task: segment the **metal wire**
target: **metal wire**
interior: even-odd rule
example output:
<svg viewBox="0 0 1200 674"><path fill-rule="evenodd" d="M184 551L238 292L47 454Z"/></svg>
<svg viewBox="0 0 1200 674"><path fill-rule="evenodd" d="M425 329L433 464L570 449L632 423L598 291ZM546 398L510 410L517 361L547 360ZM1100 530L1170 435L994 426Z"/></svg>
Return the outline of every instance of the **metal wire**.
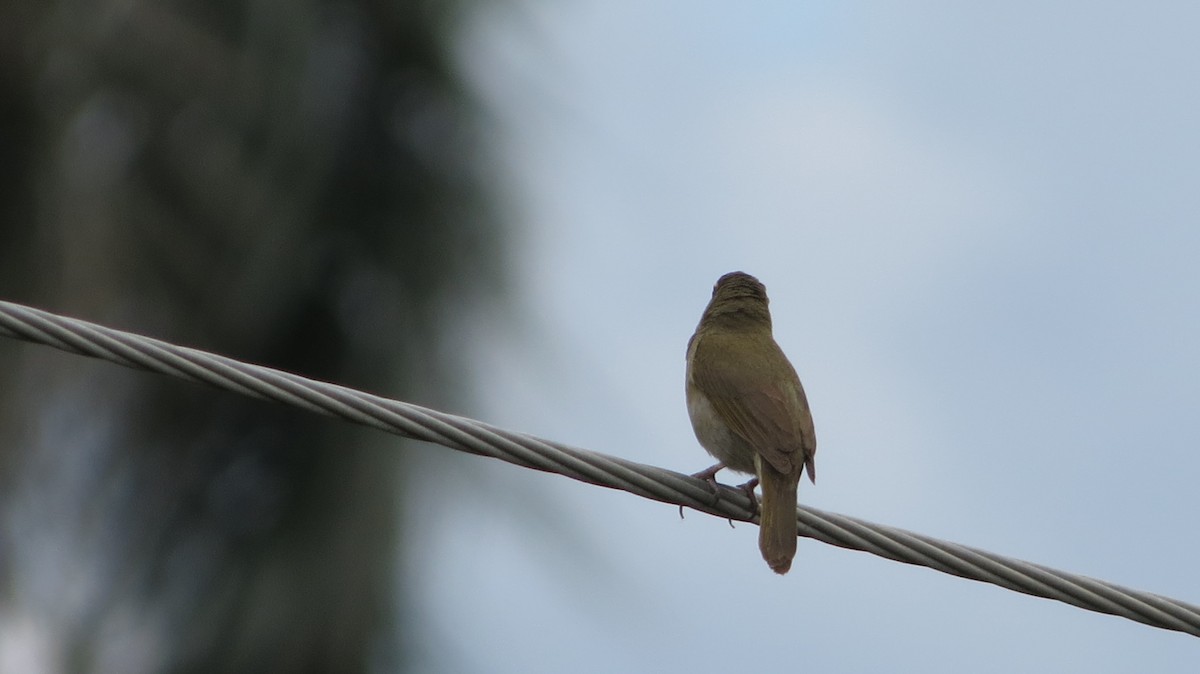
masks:
<svg viewBox="0 0 1200 674"><path fill-rule="evenodd" d="M193 349L57 315L18 304L0 301L0 335L42 344L136 368L172 375L263 399L271 400L405 436L610 488L734 520L757 522L747 495L739 489L721 486L715 496L709 483L687 475L498 428L473 420ZM1200 607L1174 599L1135 590L919 534L805 506L797 506L798 534L824 542L978 581L1167 629L1200 636Z"/></svg>

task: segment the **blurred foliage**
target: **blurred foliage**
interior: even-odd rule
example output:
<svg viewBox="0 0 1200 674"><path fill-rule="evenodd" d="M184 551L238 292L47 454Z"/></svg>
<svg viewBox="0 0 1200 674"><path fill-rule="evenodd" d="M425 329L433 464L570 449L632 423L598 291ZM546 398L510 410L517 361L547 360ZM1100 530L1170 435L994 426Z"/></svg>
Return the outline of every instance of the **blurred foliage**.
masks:
<svg viewBox="0 0 1200 674"><path fill-rule="evenodd" d="M366 389L428 401L453 395L453 364L438 344L497 284L500 240L482 179L478 109L453 68L452 49L464 8L454 2L271 0L8 0L0 6L0 297ZM13 342L0 348L0 646L2 662L34 662L61 671L300 672L396 671L409 665L415 630L403 578L394 563L403 548L402 514L406 459L398 441L284 408Z"/></svg>

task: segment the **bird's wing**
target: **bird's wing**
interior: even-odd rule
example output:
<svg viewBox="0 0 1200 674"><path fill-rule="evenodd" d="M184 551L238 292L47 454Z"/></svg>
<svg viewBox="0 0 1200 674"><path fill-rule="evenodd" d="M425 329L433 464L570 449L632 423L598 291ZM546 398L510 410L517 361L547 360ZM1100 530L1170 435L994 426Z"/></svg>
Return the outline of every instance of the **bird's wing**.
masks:
<svg viewBox="0 0 1200 674"><path fill-rule="evenodd" d="M697 353L693 365L693 382L707 398L719 416L735 433L746 441L775 469L786 474L798 473L802 464L811 464L815 448L815 433L806 397L795 370L788 364L785 371L763 372L768 368L768 363L753 359L708 358L705 353ZM779 352L781 362L788 362L773 340L769 340L770 347ZM697 347L697 351L705 350L704 340Z"/></svg>

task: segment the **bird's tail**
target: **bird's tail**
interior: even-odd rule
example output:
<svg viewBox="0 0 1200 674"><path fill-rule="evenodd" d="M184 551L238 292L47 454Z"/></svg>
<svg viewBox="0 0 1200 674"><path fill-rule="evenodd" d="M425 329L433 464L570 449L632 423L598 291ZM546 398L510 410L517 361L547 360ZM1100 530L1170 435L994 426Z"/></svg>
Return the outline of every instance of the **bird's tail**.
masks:
<svg viewBox="0 0 1200 674"><path fill-rule="evenodd" d="M790 569L797 547L797 528L796 507L799 476L791 477L777 471L766 462L762 462L760 480L762 495L760 507L760 526L759 545L763 558L776 573L785 574Z"/></svg>

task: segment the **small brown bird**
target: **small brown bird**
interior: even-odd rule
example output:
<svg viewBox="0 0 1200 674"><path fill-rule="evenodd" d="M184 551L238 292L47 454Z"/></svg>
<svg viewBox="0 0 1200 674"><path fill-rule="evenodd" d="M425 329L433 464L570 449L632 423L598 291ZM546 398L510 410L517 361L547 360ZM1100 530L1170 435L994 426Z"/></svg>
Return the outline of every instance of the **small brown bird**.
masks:
<svg viewBox="0 0 1200 674"><path fill-rule="evenodd" d="M720 463L696 475L711 480L722 467L757 476L761 491L759 547L764 559L774 571L782 575L789 570L797 547L796 510L798 484L804 469L815 484L815 430L807 399L795 370L773 338L766 288L755 277L739 271L722 276L714 286L712 297L687 348L686 396L689 414L697 440Z"/></svg>

